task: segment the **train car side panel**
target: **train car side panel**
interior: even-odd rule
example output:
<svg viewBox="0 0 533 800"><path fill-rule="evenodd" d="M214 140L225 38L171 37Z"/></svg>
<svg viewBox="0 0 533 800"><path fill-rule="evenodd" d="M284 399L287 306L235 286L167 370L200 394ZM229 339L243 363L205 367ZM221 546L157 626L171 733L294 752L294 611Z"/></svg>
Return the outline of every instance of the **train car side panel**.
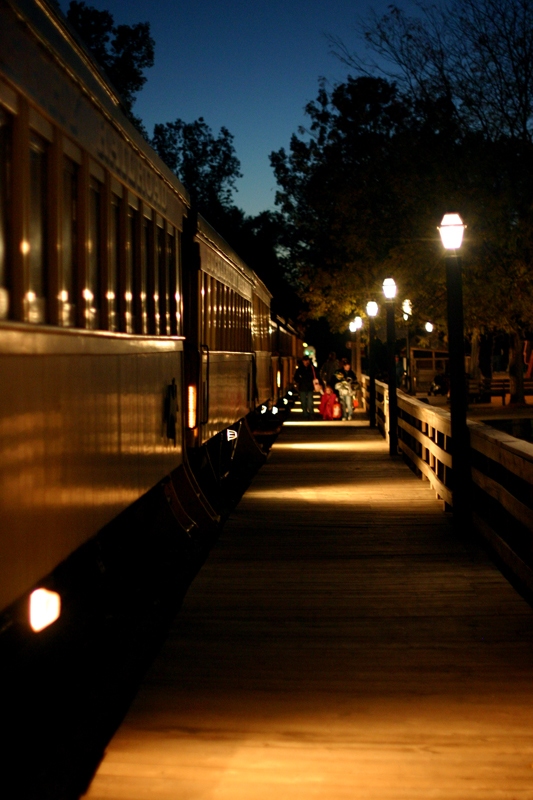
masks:
<svg viewBox="0 0 533 800"><path fill-rule="evenodd" d="M250 409L252 385L252 355L248 353L216 352L210 352L209 357L208 391L209 395L208 420L202 427L202 443L247 415Z"/></svg>
<svg viewBox="0 0 533 800"><path fill-rule="evenodd" d="M0 609L8 605L181 462L182 448L180 425L168 427L167 387L179 379L182 368L182 342L174 340L145 341L80 334L74 337L53 330L3 324L0 339L0 369L2 374L0 448L2 452L0 490L0 515L2 519Z"/></svg>

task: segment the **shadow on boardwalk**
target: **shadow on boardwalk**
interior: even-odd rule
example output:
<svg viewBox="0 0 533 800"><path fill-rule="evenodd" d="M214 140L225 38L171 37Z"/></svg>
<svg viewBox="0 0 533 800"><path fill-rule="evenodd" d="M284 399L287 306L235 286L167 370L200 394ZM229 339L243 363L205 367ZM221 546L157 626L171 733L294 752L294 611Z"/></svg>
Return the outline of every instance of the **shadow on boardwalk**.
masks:
<svg viewBox="0 0 533 800"><path fill-rule="evenodd" d="M268 461L227 523L220 540L187 595L183 607L126 720L110 745L87 798L201 800L345 800L489 800L532 800L533 789L533 613L476 546L459 540L427 484L417 480L400 460L390 460L386 445L376 432L356 425L286 426Z"/></svg>

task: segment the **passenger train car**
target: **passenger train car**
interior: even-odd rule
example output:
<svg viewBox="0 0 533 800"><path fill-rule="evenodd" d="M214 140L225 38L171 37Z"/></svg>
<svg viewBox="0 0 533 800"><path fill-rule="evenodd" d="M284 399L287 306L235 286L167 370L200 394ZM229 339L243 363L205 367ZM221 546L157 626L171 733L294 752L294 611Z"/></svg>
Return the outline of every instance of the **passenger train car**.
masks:
<svg viewBox="0 0 533 800"><path fill-rule="evenodd" d="M106 580L124 557L131 572L131 548L138 547L138 570L142 570L161 528L177 531L164 540L178 562L182 552L199 554L208 543L201 537L217 525L221 511L208 484L223 486L240 446L250 462L263 456L245 421L257 408L268 408L288 387L299 349L296 332L283 321L270 320L270 293L255 274L202 218L192 212L187 191L124 116L116 92L50 0L0 0L0 606L2 630L28 625L24 612L40 586L63 603L61 580L77 592Z"/></svg>

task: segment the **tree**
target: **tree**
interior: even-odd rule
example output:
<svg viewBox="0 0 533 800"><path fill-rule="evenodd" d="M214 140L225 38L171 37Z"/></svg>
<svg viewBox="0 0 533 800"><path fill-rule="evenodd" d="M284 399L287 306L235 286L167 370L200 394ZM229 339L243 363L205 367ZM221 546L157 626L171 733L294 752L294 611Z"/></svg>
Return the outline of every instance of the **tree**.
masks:
<svg viewBox="0 0 533 800"><path fill-rule="evenodd" d="M67 11L67 19L79 34L120 94L127 114L146 137L147 135L140 119L134 115L132 110L136 96L146 82L145 70L153 66L155 44L150 34L150 26L148 22L141 22L134 25L115 25L113 16L107 11L100 11L82 1L72 0Z"/></svg>
<svg viewBox="0 0 533 800"><path fill-rule="evenodd" d="M216 137L202 116L191 123L187 123L179 118L172 122L155 124L152 142L153 147L170 169L176 173L191 195L191 199L201 212L209 216L209 212L218 216L223 209L228 210L231 206L236 180L241 177L240 163L236 156L233 144L233 135L223 126Z"/></svg>
<svg viewBox="0 0 533 800"><path fill-rule="evenodd" d="M349 318L373 296L379 296L381 284L394 253L407 242L417 244L428 237L423 225L430 225L436 236L436 221L432 204L436 182L440 183L438 155L453 145L454 138L448 128L443 134L434 123L442 111L435 105L422 112L388 80L363 76L338 85L328 92L322 82L316 102L308 104L306 111L311 120L310 129L292 137L289 155L282 149L270 156L279 186L277 201L287 222L287 262L313 317L326 316L334 329L345 329ZM408 258L397 258L395 276L401 271L406 291L424 293L433 301L440 294L435 288L435 276L428 271L428 261L411 246ZM412 152L418 153L415 165Z"/></svg>
<svg viewBox="0 0 533 800"><path fill-rule="evenodd" d="M416 15L410 15L392 4L384 15L373 12L367 20L359 23L359 32L370 48L390 69L366 62L358 55L350 53L340 40L334 41L334 48L344 62L361 73L380 71L399 83L402 90L416 97L447 97L454 114L468 130L481 130L491 139L497 139L504 135L516 140L531 142L533 129L533 0L454 0L443 6L418 4Z"/></svg>
<svg viewBox="0 0 533 800"><path fill-rule="evenodd" d="M463 189L477 196L465 215L469 223L471 273L467 279L467 310L482 324L510 332L513 342L512 360L520 362L523 336L533 329L533 283L532 274L533 230L533 188L529 178L533 164L533 0L457 0L444 7L419 6L417 16L410 16L394 6L383 16L374 15L361 29L366 41L377 55L389 63L390 70L404 91L420 101L435 97L445 98L453 118L465 137L476 138L483 146L474 155L477 183ZM338 43L337 50L346 63L366 72L368 66ZM464 198L458 195L457 209Z"/></svg>

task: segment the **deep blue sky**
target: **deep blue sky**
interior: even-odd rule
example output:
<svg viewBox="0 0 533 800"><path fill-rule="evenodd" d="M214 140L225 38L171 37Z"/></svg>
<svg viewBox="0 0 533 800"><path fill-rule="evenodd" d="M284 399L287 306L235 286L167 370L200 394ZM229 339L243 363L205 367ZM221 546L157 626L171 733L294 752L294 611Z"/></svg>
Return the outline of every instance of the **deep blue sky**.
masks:
<svg viewBox="0 0 533 800"><path fill-rule="evenodd" d="M355 20L372 8L385 10L389 0L372 3L368 0L201 0L191 2L174 0L87 0L87 4L112 12L116 23L150 22L152 35L156 43L155 66L146 72L148 80L138 97L134 110L143 120L151 135L154 123L171 121L179 117L190 123L201 115L216 133L223 124L234 136L234 144L243 175L233 200L250 215L274 206L275 181L269 162L269 152L289 145L290 137L305 120L303 109L306 103L316 97L319 75L333 82L346 78L347 70L329 51L326 34L341 36L348 45L356 47ZM68 0L60 0L64 11L68 6Z"/></svg>

